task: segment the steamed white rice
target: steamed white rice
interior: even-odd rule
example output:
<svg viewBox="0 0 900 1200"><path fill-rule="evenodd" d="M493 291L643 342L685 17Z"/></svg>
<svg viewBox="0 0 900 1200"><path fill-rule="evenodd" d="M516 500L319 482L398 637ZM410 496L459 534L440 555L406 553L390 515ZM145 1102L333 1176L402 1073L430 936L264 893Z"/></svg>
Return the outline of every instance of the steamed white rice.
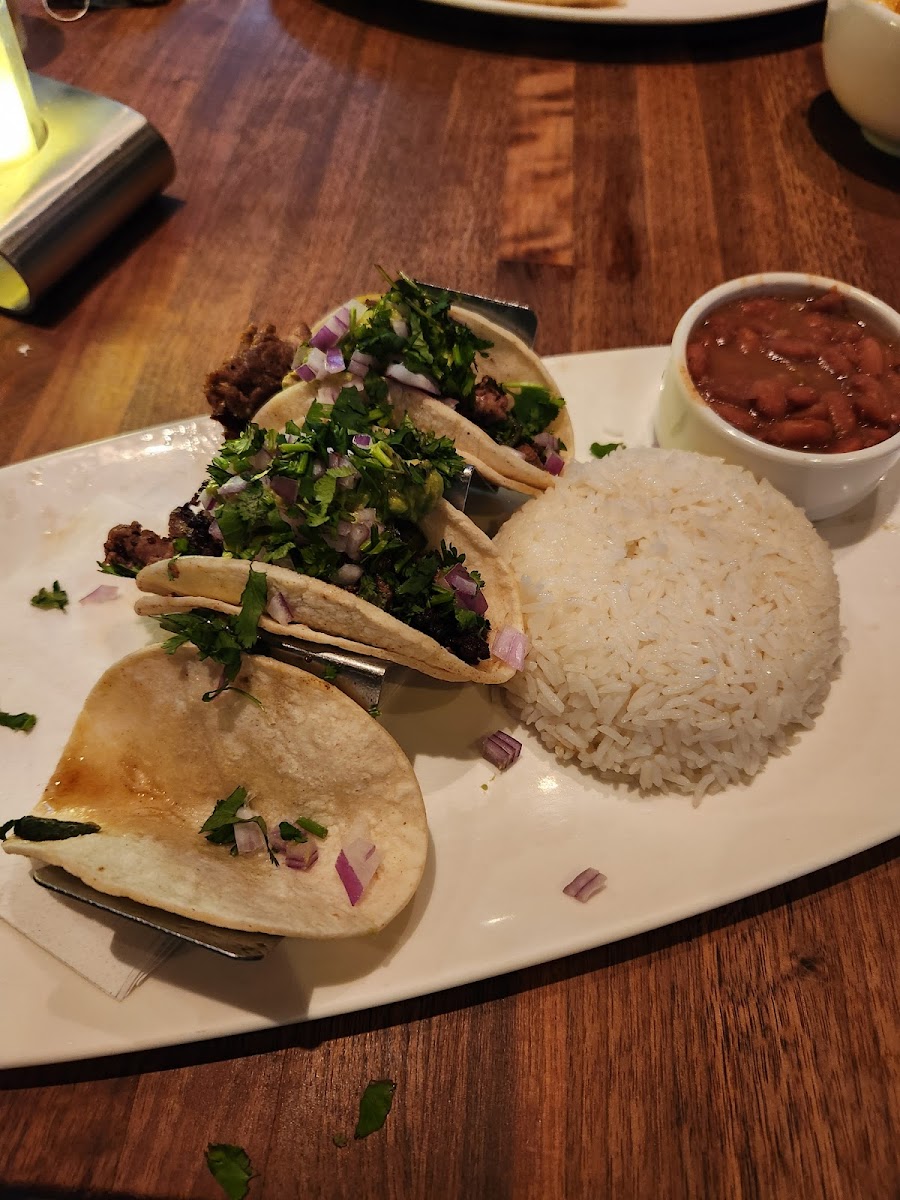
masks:
<svg viewBox="0 0 900 1200"><path fill-rule="evenodd" d="M721 461L681 451L631 448L587 464L570 463L556 486L518 510L495 539L520 579L530 646L525 667L507 686L513 707L559 757L602 772L633 777L643 790L672 789L701 795L757 773L771 754L784 751L799 728L812 726L837 671L841 650L838 587L829 550L803 513L767 483Z"/></svg>

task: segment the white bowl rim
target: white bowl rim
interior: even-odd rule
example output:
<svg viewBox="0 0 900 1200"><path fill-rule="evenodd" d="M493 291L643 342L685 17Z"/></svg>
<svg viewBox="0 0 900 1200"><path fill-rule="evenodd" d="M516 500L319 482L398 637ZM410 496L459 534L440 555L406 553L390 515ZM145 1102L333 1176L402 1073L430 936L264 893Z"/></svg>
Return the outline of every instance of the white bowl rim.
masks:
<svg viewBox="0 0 900 1200"><path fill-rule="evenodd" d="M899 14L880 0L841 0L846 4L851 4L868 12L876 19L883 20L892 27L896 27ZM832 10L832 0L828 0L827 9Z"/></svg>
<svg viewBox="0 0 900 1200"><path fill-rule="evenodd" d="M858 306L877 316L894 337L900 338L900 313L875 296L853 285L832 278L801 272L772 271L745 275L723 282L700 296L682 315L673 334L671 346L675 373L699 411L701 419L748 451L766 459L798 466L816 464L827 470L838 470L849 465L878 459L900 448L900 431L876 445L859 450L832 454L815 453L772 446L738 429L716 413L698 392L687 367L686 348L688 337L696 325L724 301L740 296L765 294L778 288L811 289L826 291L834 287Z"/></svg>

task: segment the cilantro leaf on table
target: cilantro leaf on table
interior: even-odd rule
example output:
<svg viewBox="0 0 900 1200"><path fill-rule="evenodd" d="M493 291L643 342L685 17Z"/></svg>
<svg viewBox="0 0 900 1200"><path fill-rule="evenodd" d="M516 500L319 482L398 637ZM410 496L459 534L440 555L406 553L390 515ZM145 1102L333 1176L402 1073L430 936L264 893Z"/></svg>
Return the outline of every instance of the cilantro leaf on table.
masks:
<svg viewBox="0 0 900 1200"><path fill-rule="evenodd" d="M0 842L5 841L11 829L17 838L30 841L57 841L100 832L100 826L91 822L64 821L27 815L7 822L0 826Z"/></svg>
<svg viewBox="0 0 900 1200"><path fill-rule="evenodd" d="M244 1200L248 1193L250 1180L254 1177L251 1161L245 1151L239 1146L223 1143L209 1143L205 1155L208 1169L230 1200Z"/></svg>
<svg viewBox="0 0 900 1200"><path fill-rule="evenodd" d="M30 732L34 727L37 721L37 717L33 714L23 712L15 714L0 711L0 726L23 732Z"/></svg>
<svg viewBox="0 0 900 1200"><path fill-rule="evenodd" d="M68 593L61 588L58 581L54 581L50 590L42 586L37 593L31 597L30 604L35 607L46 610L57 609L64 611L69 603Z"/></svg>
<svg viewBox="0 0 900 1200"><path fill-rule="evenodd" d="M359 1140L381 1129L384 1125L391 1108L396 1085L392 1080L376 1080L368 1084L360 1100L358 1120L354 1135L355 1139Z"/></svg>

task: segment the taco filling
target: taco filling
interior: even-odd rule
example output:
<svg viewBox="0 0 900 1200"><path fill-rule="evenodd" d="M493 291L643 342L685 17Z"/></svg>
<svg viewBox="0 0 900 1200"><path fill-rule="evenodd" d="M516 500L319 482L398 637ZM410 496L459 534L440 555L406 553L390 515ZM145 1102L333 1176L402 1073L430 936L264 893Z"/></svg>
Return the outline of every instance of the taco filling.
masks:
<svg viewBox="0 0 900 1200"><path fill-rule="evenodd" d="M413 388L436 398L481 429L497 444L516 450L527 462L555 476L565 466L560 451L567 448L550 429L564 407L564 400L543 384L501 381L478 373L478 357L485 357L495 344L454 318L450 310L455 298L451 293L423 287L401 274L381 297L352 301L334 314L299 348L284 385L325 379L345 370L369 383L373 376L385 378L389 384Z"/></svg>
<svg viewBox="0 0 900 1200"><path fill-rule="evenodd" d="M179 554L215 556L272 564L336 585L430 637L468 665L489 659L487 606L479 573L465 569L465 556L445 542L430 548L418 522L431 511L465 466L450 440L422 432L406 420L392 430L386 384L374 375L366 380L366 392L352 386L339 390L332 405L314 401L302 425L288 421L284 433L250 424L239 437L225 443L210 465L203 489L170 516L169 537L161 537L135 523L114 527L105 545L105 568L131 574L154 561L169 559L170 578L177 578ZM268 615L287 625L293 617L285 598L276 591L268 600Z"/></svg>

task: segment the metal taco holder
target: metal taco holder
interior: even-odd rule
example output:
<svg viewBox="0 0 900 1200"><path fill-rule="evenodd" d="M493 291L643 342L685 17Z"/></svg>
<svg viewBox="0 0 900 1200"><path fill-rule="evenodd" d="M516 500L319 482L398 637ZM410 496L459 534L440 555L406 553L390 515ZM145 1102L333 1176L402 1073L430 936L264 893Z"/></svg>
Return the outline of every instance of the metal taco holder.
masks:
<svg viewBox="0 0 900 1200"><path fill-rule="evenodd" d="M49 890L170 935L188 944L240 961L260 961L282 940L280 936L217 927L122 897L101 893L59 867L44 865L32 869L33 880ZM380 708L389 671L398 670L389 662L331 647L261 630L259 635L264 654L331 682L368 712L373 713ZM465 307L481 312L532 346L538 320L532 310L523 306L463 292L455 292ZM471 465L467 465L458 480L444 498L464 513L472 491L495 494L499 489L480 477Z"/></svg>

